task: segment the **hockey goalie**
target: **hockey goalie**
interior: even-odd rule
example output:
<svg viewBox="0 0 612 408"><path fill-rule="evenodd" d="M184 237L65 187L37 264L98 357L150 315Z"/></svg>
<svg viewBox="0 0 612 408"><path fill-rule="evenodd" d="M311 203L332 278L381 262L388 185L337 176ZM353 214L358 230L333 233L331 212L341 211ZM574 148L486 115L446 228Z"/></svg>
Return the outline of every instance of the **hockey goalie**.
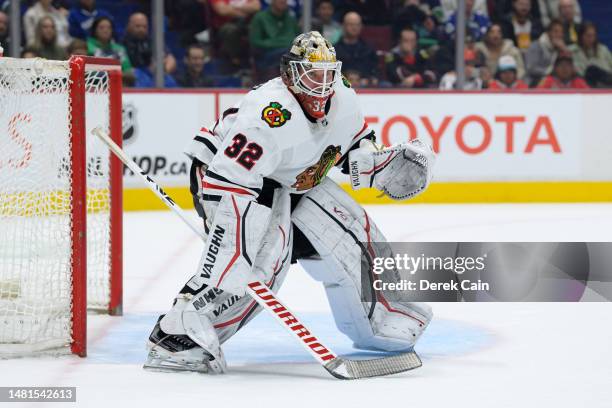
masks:
<svg viewBox="0 0 612 408"><path fill-rule="evenodd" d="M191 159L191 189L197 211L204 223L208 236L196 273L179 292L170 310L159 318L149 337L146 368L165 371L225 372L226 364L221 345L257 315L260 306L245 292L247 283L254 280L264 282L275 293L282 284L291 264L297 262L316 280L323 283L338 329L352 340L357 349L400 351L412 349L432 318L430 306L420 303L388 301L382 296L363 303L361 296L361 266L363 258L371 265L378 252L386 252L384 236L361 206L326 175L334 165L349 175L353 189L374 187L395 200L409 199L427 188L430 181L434 155L430 147L418 140L390 147L378 146L360 111L356 94L341 74L341 62L336 60L335 49L319 33L314 31L297 36L280 63L280 76L250 91L239 104L226 110L211 128L202 128L189 146L187 153Z"/></svg>

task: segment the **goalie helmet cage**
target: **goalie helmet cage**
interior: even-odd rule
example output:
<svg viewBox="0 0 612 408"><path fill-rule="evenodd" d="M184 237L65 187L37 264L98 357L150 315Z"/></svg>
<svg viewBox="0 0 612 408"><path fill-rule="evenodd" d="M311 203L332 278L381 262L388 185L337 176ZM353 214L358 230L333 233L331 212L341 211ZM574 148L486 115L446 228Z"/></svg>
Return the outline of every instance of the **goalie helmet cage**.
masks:
<svg viewBox="0 0 612 408"><path fill-rule="evenodd" d="M0 357L22 356L43 353L62 353L67 351L85 357L87 346L87 309L116 315L122 314L122 181L123 165L90 131L98 125L107 130L115 142L120 144L122 140L121 68L119 62L113 59L76 56L67 61L0 58Z"/></svg>

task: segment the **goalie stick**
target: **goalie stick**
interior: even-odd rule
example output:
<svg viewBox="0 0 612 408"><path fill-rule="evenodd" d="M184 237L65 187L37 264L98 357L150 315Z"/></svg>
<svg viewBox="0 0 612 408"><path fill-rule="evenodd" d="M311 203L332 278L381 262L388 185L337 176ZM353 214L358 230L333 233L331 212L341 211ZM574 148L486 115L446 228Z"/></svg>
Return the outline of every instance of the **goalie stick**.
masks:
<svg viewBox="0 0 612 408"><path fill-rule="evenodd" d="M265 284L259 281L252 281L247 286L247 293L264 309L273 315L279 323L289 331L324 368L333 376L340 379L353 379L382 376L408 371L420 367L422 363L416 352L412 351L391 356L367 360L353 360L339 357L321 342L276 296ZM207 236L203 227L191 220L187 215L168 195L165 191L132 160L125 153L119 146L114 143L102 128L98 127L91 131L95 136L99 137L120 160L133 172L140 175L145 181L148 187L205 242Z"/></svg>

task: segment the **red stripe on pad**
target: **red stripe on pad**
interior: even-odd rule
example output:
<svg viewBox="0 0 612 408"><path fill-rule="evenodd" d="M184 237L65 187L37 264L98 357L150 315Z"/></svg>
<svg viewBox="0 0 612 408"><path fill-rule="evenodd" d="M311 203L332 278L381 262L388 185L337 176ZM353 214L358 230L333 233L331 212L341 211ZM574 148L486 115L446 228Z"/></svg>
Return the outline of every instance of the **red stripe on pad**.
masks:
<svg viewBox="0 0 612 408"><path fill-rule="evenodd" d="M252 195L256 195L246 190L239 188L235 188L222 186L214 184L209 183L205 181L202 182L202 187L204 188L208 188L226 191L238 194L243 194Z"/></svg>
<svg viewBox="0 0 612 408"><path fill-rule="evenodd" d="M234 255L225 269L221 275L216 285L217 289L219 287L226 274L231 267L235 262L240 254L240 214L238 210L236 202L234 196L231 197L236 217L237 224L236 227L236 249Z"/></svg>

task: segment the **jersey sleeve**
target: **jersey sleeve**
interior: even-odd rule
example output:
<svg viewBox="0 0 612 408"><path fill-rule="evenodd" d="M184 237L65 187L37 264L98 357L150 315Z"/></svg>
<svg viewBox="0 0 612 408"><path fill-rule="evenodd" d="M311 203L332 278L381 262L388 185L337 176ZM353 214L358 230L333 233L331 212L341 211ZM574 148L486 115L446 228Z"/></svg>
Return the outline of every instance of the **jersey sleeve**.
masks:
<svg viewBox="0 0 612 408"><path fill-rule="evenodd" d="M197 132L195 136L190 142L185 151L185 154L192 160L196 159L205 164L209 164L214 157L222 143L223 139L219 134L215 133L207 127L202 126Z"/></svg>
<svg viewBox="0 0 612 408"><path fill-rule="evenodd" d="M196 133L185 150L185 154L192 160L196 159L204 164L208 165L212 160L218 151L226 135L226 129L230 128L235 124L240 105L239 104L225 110L223 113L212 126L202 126Z"/></svg>

